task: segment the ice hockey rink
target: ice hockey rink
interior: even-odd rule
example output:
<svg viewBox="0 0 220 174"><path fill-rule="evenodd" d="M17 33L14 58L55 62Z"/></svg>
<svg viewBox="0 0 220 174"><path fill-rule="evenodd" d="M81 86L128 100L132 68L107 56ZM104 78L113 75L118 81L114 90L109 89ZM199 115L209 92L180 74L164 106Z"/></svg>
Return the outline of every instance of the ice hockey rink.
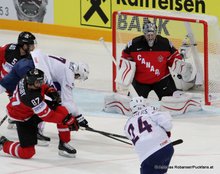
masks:
<svg viewBox="0 0 220 174"><path fill-rule="evenodd" d="M87 174L139 174L139 162L137 157L131 146L109 138L99 134L82 130L76 132L72 132L72 139L71 143L77 150L77 154L76 158L66 158L58 155L58 137L55 124L47 123L45 129L45 134L52 138L49 147L42 147L36 146L36 154L32 159L26 160L18 159L10 156L0 151L0 174L35 174L39 173L56 174L66 173ZM123 127L128 117L117 114L110 114L102 111L104 98L107 95L111 95L111 67L112 63L108 52L99 41L93 41L43 35L34 33L36 35L38 44L37 47L46 53L53 55L64 57L73 61L83 61L88 63L90 67L90 75L88 81L76 83L76 88L73 96L82 114L88 119L90 127L96 129L123 135ZM184 140L183 144L175 146L175 152L170 165L169 174L220 174L220 114L218 109L209 108L204 111L173 117L173 127L171 139L173 141L180 138ZM0 30L0 45L17 41L18 32ZM11 140L17 140L17 135L16 130L7 130L7 121L0 126L0 134L5 136ZM5 107L8 101L6 94L1 94L0 99L0 120L5 116ZM111 43L106 43L109 48L111 48Z"/></svg>

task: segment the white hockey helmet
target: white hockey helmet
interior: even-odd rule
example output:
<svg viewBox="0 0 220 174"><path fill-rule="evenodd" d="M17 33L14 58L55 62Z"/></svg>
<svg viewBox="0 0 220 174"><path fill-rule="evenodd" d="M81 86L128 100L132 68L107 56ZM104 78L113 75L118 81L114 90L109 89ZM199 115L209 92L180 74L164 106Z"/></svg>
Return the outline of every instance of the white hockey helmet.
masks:
<svg viewBox="0 0 220 174"><path fill-rule="evenodd" d="M156 38L157 31L157 27L155 23L148 22L144 24L143 27L143 32L147 41L149 46L152 47Z"/></svg>
<svg viewBox="0 0 220 174"><path fill-rule="evenodd" d="M141 95L140 97L136 97L132 98L129 104L130 108L132 112L132 114L136 113L137 111L141 110L145 107L147 106L145 101L143 97Z"/></svg>
<svg viewBox="0 0 220 174"><path fill-rule="evenodd" d="M79 63L75 63L74 69L75 79L82 80L84 81L88 79L89 73L89 68L88 64L80 62Z"/></svg>

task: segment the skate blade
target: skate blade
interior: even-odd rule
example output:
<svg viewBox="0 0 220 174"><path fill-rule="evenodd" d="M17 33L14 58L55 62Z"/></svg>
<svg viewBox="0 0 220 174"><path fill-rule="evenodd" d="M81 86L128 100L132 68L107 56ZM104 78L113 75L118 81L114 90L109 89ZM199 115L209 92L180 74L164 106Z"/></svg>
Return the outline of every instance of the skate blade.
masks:
<svg viewBox="0 0 220 174"><path fill-rule="evenodd" d="M72 154L68 153L65 151L59 150L58 154L61 156L67 157L70 158L75 158L76 156L76 154Z"/></svg>
<svg viewBox="0 0 220 174"><path fill-rule="evenodd" d="M49 146L49 141L45 141L39 140L38 141L37 145L40 146Z"/></svg>

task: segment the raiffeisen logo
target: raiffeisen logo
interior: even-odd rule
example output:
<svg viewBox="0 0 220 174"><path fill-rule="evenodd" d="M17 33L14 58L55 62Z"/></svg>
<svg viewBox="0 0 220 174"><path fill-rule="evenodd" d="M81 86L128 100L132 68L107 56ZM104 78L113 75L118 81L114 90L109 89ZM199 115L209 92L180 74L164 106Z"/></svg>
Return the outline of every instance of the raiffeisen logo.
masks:
<svg viewBox="0 0 220 174"><path fill-rule="evenodd" d="M107 28L111 28L111 23L112 5L112 0L80 0L80 21L81 25L91 26L96 27Z"/></svg>
<svg viewBox="0 0 220 174"><path fill-rule="evenodd" d="M117 5L131 6L142 7L150 8L155 9L167 10L182 11L191 12L202 13L206 13L206 7L205 0L117 0Z"/></svg>

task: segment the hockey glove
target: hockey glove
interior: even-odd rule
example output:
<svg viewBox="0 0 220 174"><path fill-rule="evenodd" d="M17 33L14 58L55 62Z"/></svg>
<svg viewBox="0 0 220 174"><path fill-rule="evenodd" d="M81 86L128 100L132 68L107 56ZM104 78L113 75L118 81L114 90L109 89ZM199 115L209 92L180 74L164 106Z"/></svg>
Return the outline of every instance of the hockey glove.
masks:
<svg viewBox="0 0 220 174"><path fill-rule="evenodd" d="M68 126L71 132L72 131L78 131L79 127L78 122L74 116L71 115L73 114L68 114L63 121L64 126L65 125L69 125Z"/></svg>
<svg viewBox="0 0 220 174"><path fill-rule="evenodd" d="M169 131L170 132L166 132L167 135L170 139L171 135L171 132Z"/></svg>
<svg viewBox="0 0 220 174"><path fill-rule="evenodd" d="M88 122L82 115L81 113L80 115L76 116L76 118L78 122L79 126L86 128L88 127Z"/></svg>
<svg viewBox="0 0 220 174"><path fill-rule="evenodd" d="M61 105L55 101L45 100L46 103L51 110L56 110L57 107Z"/></svg>
<svg viewBox="0 0 220 174"><path fill-rule="evenodd" d="M51 87L47 90L46 95L52 99L52 101L57 103L58 104L62 103L61 102L61 99L59 94L57 90L55 88Z"/></svg>

